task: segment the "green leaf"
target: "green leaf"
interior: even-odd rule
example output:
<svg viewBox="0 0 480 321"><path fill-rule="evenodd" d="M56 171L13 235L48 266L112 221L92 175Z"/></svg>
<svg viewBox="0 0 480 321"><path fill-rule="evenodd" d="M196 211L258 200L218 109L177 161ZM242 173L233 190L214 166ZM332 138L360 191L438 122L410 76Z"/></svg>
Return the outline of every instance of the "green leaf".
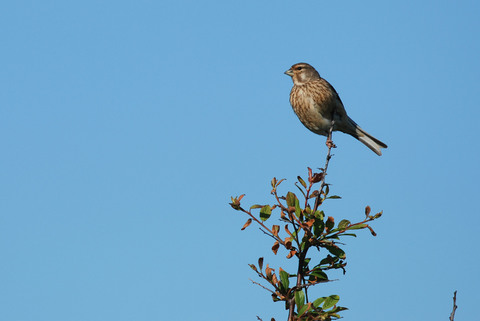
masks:
<svg viewBox="0 0 480 321"><path fill-rule="evenodd" d="M309 199L317 197L319 193L318 190L314 190L309 196Z"/></svg>
<svg viewBox="0 0 480 321"><path fill-rule="evenodd" d="M324 280L328 281L328 277L326 273L321 270L320 268L316 268L309 274L316 277L322 280Z"/></svg>
<svg viewBox="0 0 480 321"><path fill-rule="evenodd" d="M331 231L333 229L334 225L334 220L328 219L325 225L327 226L325 227L329 230L327 231Z"/></svg>
<svg viewBox="0 0 480 321"><path fill-rule="evenodd" d="M348 230L363 229L367 227L369 225L365 224L357 224L359 225L354 225L348 228Z"/></svg>
<svg viewBox="0 0 480 321"><path fill-rule="evenodd" d="M296 188L297 187L304 197L306 197L305 193L300 186L297 185L297 181L295 184Z"/></svg>
<svg viewBox="0 0 480 321"><path fill-rule="evenodd" d="M324 229L324 223L322 219L316 218L314 223L313 226L313 231L315 236L318 237L323 233Z"/></svg>
<svg viewBox="0 0 480 321"><path fill-rule="evenodd" d="M292 239L295 239L297 236L297 230L296 230L292 232Z"/></svg>
<svg viewBox="0 0 480 321"><path fill-rule="evenodd" d="M298 200L295 194L291 192L288 192L286 197L287 205L288 206L295 207L296 201L297 200L298 202Z"/></svg>
<svg viewBox="0 0 480 321"><path fill-rule="evenodd" d="M327 199L341 199L341 197L337 195L335 195L327 197Z"/></svg>
<svg viewBox="0 0 480 321"><path fill-rule="evenodd" d="M252 205L250 208L250 210L255 209L262 208L263 206L264 205L254 204L256 205Z"/></svg>
<svg viewBox="0 0 480 321"><path fill-rule="evenodd" d="M297 311L303 307L304 306L305 296L304 292L301 290L295 292L295 302L297 306Z"/></svg>
<svg viewBox="0 0 480 321"><path fill-rule="evenodd" d="M348 310L348 308L339 306L338 306L334 308L327 312L331 313L334 313L346 310Z"/></svg>
<svg viewBox="0 0 480 321"><path fill-rule="evenodd" d="M345 252L337 246L333 245L325 245L324 247L332 254L342 259L345 259L346 257Z"/></svg>
<svg viewBox="0 0 480 321"><path fill-rule="evenodd" d="M297 217L300 217L300 215L302 211L301 207L300 206L299 201L297 198L295 201L295 212Z"/></svg>
<svg viewBox="0 0 480 321"><path fill-rule="evenodd" d="M310 264L311 258L305 258L303 264L304 267L307 267L307 270L309 270L308 267L309 262Z"/></svg>
<svg viewBox="0 0 480 321"><path fill-rule="evenodd" d="M340 259L337 257L333 257L329 255L328 256L321 260L318 266L328 264L335 263Z"/></svg>
<svg viewBox="0 0 480 321"><path fill-rule="evenodd" d="M308 238L309 237L305 235L303 238L301 243L300 246L301 251L304 251L306 246L307 246Z"/></svg>
<svg viewBox="0 0 480 321"><path fill-rule="evenodd" d="M271 207L268 205L266 205L262 207L260 211L260 217L262 221L266 221L271 215L271 211L272 213Z"/></svg>
<svg viewBox="0 0 480 321"><path fill-rule="evenodd" d="M324 311L334 306L339 300L340 299L338 295L332 295L326 298L324 303L322 307Z"/></svg>
<svg viewBox="0 0 480 321"><path fill-rule="evenodd" d="M321 304L326 300L326 297L320 297L322 298L318 298L313 302L313 306L316 308L318 308L320 305Z"/></svg>
<svg viewBox="0 0 480 321"><path fill-rule="evenodd" d="M304 305L303 306L303 307L299 309L297 308L298 313L297 311L297 313L299 316L304 314L309 308L309 306L310 305L306 304Z"/></svg>
<svg viewBox="0 0 480 321"><path fill-rule="evenodd" d="M301 183L304 188L308 187L307 186L304 180L299 176L297 176L298 181Z"/></svg>
<svg viewBox="0 0 480 321"><path fill-rule="evenodd" d="M342 230L346 228L349 224L350 225L351 222L348 220L344 220L340 221L338 225L338 229Z"/></svg>
<svg viewBox="0 0 480 321"><path fill-rule="evenodd" d="M281 283L285 290L287 290L289 287L289 277L288 273L281 269L280 274Z"/></svg>

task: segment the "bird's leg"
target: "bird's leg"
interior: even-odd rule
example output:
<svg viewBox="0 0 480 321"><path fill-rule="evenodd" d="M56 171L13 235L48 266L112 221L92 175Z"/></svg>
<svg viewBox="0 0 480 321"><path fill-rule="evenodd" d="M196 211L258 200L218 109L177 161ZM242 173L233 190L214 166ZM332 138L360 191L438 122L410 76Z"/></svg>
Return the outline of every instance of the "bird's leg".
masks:
<svg viewBox="0 0 480 321"><path fill-rule="evenodd" d="M333 141L332 138L332 134L335 121L333 120L333 116L332 119L331 125L326 142L326 146L330 149L332 148L336 148L336 146Z"/></svg>

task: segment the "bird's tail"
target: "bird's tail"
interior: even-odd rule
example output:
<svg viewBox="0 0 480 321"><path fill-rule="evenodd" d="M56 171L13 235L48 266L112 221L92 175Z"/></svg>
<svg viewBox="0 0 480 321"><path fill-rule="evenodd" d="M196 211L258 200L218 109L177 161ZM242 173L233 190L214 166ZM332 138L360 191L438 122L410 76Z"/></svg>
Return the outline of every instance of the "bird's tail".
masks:
<svg viewBox="0 0 480 321"><path fill-rule="evenodd" d="M382 154L381 149L383 148L387 148L388 146L387 145L371 135L365 131L360 127L351 119L349 117L349 121L354 125L355 125L355 134L351 136L353 136L356 138L378 155L381 156Z"/></svg>

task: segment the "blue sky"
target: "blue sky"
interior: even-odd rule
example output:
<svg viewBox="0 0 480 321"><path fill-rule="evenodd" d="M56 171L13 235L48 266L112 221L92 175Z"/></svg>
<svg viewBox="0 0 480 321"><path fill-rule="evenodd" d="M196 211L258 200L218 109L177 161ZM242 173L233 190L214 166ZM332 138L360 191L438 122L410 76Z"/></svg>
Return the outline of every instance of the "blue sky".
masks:
<svg viewBox="0 0 480 321"><path fill-rule="evenodd" d="M293 189L294 178L324 164L325 140L303 128L287 102L292 80L282 73L299 61L311 63L338 91L350 116L363 128L389 145L381 158L344 133L333 135L338 146L330 165L328 179L332 192L344 198L325 204L326 213L337 218L362 219L365 205L385 214L374 226L378 236L374 239L367 231L347 243L348 273L337 281L315 290L318 296L337 294L350 310L343 314L346 320L445 320L451 311L453 290L458 290L457 320L468 320L477 315L480 255L478 189L480 155L478 137L480 65L479 4L473 1L367 1L346 3L335 1L43 1L17 1L0 4L0 34L2 39L0 85L0 253L0 320L17 321L238 320L287 319L282 305L273 303L268 293L248 281L256 277L247 265L262 256L275 266L282 265L285 252L276 257L270 251L271 241L254 228L239 231L246 218L228 206L230 196L246 193L245 204L268 203L271 177L285 178L284 191Z"/></svg>

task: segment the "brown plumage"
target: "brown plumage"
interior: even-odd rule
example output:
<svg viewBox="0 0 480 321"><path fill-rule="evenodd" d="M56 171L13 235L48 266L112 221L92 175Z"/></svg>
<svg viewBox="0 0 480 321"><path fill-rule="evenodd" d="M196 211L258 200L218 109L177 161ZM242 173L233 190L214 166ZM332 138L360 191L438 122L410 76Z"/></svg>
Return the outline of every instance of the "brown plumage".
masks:
<svg viewBox="0 0 480 321"><path fill-rule="evenodd" d="M378 155L382 155L381 148L387 148L387 145L366 132L355 123L347 114L339 96L331 84L321 77L317 71L310 65L306 63L297 63L284 73L291 76L294 84L290 94L290 102L294 111L300 120L308 129L317 134L327 136L331 126L332 115L335 121L333 130L343 132L352 136L359 140Z"/></svg>

